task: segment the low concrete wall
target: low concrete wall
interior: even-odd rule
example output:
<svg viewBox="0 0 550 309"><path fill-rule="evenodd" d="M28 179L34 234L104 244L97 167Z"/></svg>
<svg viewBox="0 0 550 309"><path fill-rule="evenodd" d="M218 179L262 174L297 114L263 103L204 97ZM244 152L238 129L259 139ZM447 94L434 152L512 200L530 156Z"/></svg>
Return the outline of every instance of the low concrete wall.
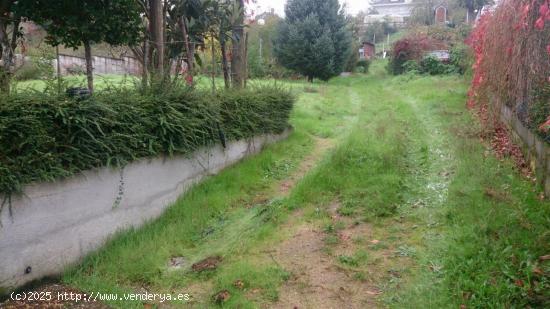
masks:
<svg viewBox="0 0 550 309"><path fill-rule="evenodd" d="M544 141L525 126L515 115L509 107L505 106L501 108L501 119L511 129L513 141L521 146L524 154L536 176L538 182L544 189L546 198L550 197L550 145Z"/></svg>
<svg viewBox="0 0 550 309"><path fill-rule="evenodd" d="M13 215L10 215L6 208L0 215L0 290L8 291L36 279L61 273L67 265L73 264L92 251L98 249L115 232L140 225L161 215L166 208L191 186L206 176L214 174L245 157L259 152L264 145L286 138L290 131L277 135L264 135L248 140L230 142L224 150L220 145L200 150L189 156L180 156L168 158L156 158L134 162L119 170L104 168L85 172L80 175L56 182L35 184L25 188L24 195L13 199L12 204Z"/></svg>

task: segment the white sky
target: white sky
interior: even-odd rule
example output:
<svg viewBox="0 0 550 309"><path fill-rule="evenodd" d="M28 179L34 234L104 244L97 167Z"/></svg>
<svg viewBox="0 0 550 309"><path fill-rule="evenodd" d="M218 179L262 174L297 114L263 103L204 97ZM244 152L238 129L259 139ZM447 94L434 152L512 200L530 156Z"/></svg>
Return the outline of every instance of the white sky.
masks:
<svg viewBox="0 0 550 309"><path fill-rule="evenodd" d="M284 14L284 6L287 0L257 0L255 4L250 5L252 9L255 7L255 13L260 13L268 11L273 7L278 15L283 16ZM360 10L366 11L368 6L368 0L339 0L341 4L346 4L347 10L348 13L353 15L357 14Z"/></svg>

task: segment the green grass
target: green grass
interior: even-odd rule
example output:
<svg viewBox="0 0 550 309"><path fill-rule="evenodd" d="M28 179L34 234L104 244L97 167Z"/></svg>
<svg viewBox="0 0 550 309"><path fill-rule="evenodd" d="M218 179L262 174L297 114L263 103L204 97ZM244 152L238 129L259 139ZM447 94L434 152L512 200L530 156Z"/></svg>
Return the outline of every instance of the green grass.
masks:
<svg viewBox="0 0 550 309"><path fill-rule="evenodd" d="M223 307L255 308L269 305L278 299L279 288L291 275L275 262L264 258L265 252L287 237L289 232L279 228L289 220L316 224L326 233L324 241L327 247L336 246L340 240L335 233L343 227L331 221L327 208L336 200L341 204L340 214L371 225L380 242L372 245L361 238L353 241L362 248L352 254L335 256L335 263L350 271L358 282L375 280L383 293L380 297L381 306L400 308L456 308L463 304L470 308L543 307L548 300L548 266L537 258L549 253L550 203L537 199L539 189L519 175L508 160L498 161L478 138L476 121L465 108L467 82L458 76L408 76L392 77L385 74L383 62L375 62L370 74L334 79L327 83L291 83L294 90L300 93L291 121L296 130L288 140L269 147L263 152L197 185L177 202L159 219L140 229L119 234L102 249L65 274L64 282L86 291L109 292L136 291L143 287L156 292L186 292L189 287L198 286L205 294L191 303L201 308L218 306L210 297L225 289L232 295ZM279 198L276 192L277 183L295 171L300 162L313 148L313 137L329 137L337 141L336 148L328 152L316 167L301 180L287 197ZM168 270L166 265L171 256L184 256L188 264L213 255L223 256L223 261L215 271L196 274L185 270ZM391 250L392 256L387 265L379 263L377 257L385 250ZM141 303L116 303L109 303L119 308L142 307ZM304 216L295 216L298 208Z"/></svg>
<svg viewBox="0 0 550 309"><path fill-rule="evenodd" d="M100 74L94 76L94 88L100 90L106 89L111 87L118 88L125 87L127 88L139 85L140 81L136 77L129 75ZM43 80L28 80L24 81L14 82L14 87L18 92L25 91L43 91L49 83ZM63 80L67 87L87 87L86 75L72 75L63 77ZM53 86L57 86L56 81L52 81L56 84Z"/></svg>

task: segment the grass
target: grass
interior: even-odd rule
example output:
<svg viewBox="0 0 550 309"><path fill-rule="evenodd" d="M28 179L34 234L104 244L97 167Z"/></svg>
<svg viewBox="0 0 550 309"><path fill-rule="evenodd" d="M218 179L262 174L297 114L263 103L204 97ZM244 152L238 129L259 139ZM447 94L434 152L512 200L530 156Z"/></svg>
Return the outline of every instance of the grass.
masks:
<svg viewBox="0 0 550 309"><path fill-rule="evenodd" d="M140 83L136 77L129 75L102 74L94 76L94 88L99 90L106 89L110 87L120 88L121 87L132 87ZM14 81L14 88L18 91L42 91L48 86L48 82L41 80L29 80L25 81ZM63 77L63 80L67 87L87 87L86 75L71 75ZM57 87L57 81L52 81L56 84L53 86Z"/></svg>
<svg viewBox="0 0 550 309"><path fill-rule="evenodd" d="M281 285L291 276L279 263L265 257L267 252L289 236L291 231L279 228L291 220L293 225L305 222L316 225L325 233L324 243L329 255L340 241L336 233L344 227L332 221L327 208L336 201L341 204L339 215L370 225L377 244L362 238L353 239L358 251L336 255L333 261L359 282L375 282L383 293L379 298L381 306L400 308L455 308L464 305L470 308L543 307L548 304L548 264L538 257L549 253L550 203L538 199L539 189L519 175L508 160L498 161L477 136L476 121L465 108L466 81L458 76L386 76L383 62L373 63L370 75L334 79L329 82L310 85L293 83L294 90L302 92L292 116L295 131L290 138L196 186L171 207L162 217L140 229L122 233L65 275L64 282L86 291L109 292L129 292L144 289L157 292L193 292L196 296L190 305L201 307L219 306L211 299L218 291L228 290L231 296L222 306L248 308L267 306L278 300ZM295 171L300 162L314 148L314 138L330 138L337 141L335 149L327 153L316 167L301 180L285 198L277 196L277 184ZM171 257L184 256L188 265L214 254L224 258L217 270L197 274L186 270L169 270L166 263ZM110 302L115 308L142 307L141 303ZM381 259L387 252L391 252L391 258Z"/></svg>

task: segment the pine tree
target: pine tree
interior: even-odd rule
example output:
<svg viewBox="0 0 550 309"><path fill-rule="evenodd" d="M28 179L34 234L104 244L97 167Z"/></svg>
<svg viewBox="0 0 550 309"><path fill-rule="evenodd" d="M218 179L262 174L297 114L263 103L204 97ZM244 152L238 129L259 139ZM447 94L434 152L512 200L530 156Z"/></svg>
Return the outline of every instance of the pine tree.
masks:
<svg viewBox="0 0 550 309"><path fill-rule="evenodd" d="M345 16L337 0L289 0L285 8L286 19L279 26L277 38L274 43L275 55L280 63L285 67L305 75L312 82L314 77L326 80L341 73L351 52L351 35L347 28Z"/></svg>

